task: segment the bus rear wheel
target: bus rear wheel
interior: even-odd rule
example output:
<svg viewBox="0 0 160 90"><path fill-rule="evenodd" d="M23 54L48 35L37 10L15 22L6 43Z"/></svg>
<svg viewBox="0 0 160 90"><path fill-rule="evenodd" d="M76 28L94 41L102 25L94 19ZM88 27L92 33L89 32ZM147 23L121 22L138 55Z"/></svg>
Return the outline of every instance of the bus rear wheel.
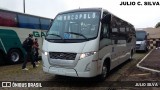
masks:
<svg viewBox="0 0 160 90"><path fill-rule="evenodd" d="M102 72L100 76L99 77L100 82L101 81L105 81L105 80L107 77L109 73L109 64L105 62L104 61L102 68Z"/></svg>
<svg viewBox="0 0 160 90"><path fill-rule="evenodd" d="M148 52L148 47L146 47L145 50L145 52Z"/></svg>
<svg viewBox="0 0 160 90"><path fill-rule="evenodd" d="M21 59L22 56L21 55L20 51L16 49L13 49L9 51L8 56L9 63L12 64L18 63Z"/></svg>

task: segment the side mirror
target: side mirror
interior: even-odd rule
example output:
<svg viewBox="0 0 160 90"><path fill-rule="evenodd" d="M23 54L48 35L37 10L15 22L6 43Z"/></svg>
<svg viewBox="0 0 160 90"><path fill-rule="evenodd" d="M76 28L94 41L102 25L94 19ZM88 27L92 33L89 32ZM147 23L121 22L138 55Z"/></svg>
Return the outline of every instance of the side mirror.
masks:
<svg viewBox="0 0 160 90"><path fill-rule="evenodd" d="M52 18L50 21L50 26L52 24L53 20Z"/></svg>
<svg viewBox="0 0 160 90"><path fill-rule="evenodd" d="M108 24L111 20L111 14L110 14L106 15L106 16L102 18L101 22L103 23L107 23Z"/></svg>

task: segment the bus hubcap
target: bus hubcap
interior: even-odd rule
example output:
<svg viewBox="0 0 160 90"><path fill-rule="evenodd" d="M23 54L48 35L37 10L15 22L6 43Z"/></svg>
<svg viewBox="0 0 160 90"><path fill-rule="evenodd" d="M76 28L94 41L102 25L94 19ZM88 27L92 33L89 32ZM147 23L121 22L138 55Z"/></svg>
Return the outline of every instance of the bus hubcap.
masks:
<svg viewBox="0 0 160 90"><path fill-rule="evenodd" d="M103 77L106 77L107 71L107 67L105 66L103 66L102 73Z"/></svg>
<svg viewBox="0 0 160 90"><path fill-rule="evenodd" d="M11 59L12 61L17 62L19 59L19 54L17 52L13 52L11 55Z"/></svg>

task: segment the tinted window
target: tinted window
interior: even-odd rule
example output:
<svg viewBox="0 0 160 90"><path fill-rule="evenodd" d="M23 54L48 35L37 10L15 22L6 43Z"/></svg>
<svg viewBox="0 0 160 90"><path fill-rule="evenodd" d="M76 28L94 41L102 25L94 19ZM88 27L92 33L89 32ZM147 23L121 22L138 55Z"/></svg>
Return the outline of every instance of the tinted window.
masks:
<svg viewBox="0 0 160 90"><path fill-rule="evenodd" d="M50 29L47 35L49 35L45 38L50 39L55 39L57 40L63 38L63 39L78 40L86 40L86 38L89 39L93 39L97 37L98 33L98 29L100 16L100 12L73 12L75 13L70 13L62 14L58 15L54 20ZM52 35L55 34L57 35Z"/></svg>
<svg viewBox="0 0 160 90"><path fill-rule="evenodd" d="M7 26L16 27L17 25L17 19L16 14L8 12L0 11L0 26Z"/></svg>
<svg viewBox="0 0 160 90"><path fill-rule="evenodd" d="M123 27L124 28L120 28L120 32L123 33L125 33L125 28Z"/></svg>
<svg viewBox="0 0 160 90"><path fill-rule="evenodd" d="M144 40L146 36L146 32L144 31L136 31L136 37L137 41L140 41Z"/></svg>
<svg viewBox="0 0 160 90"><path fill-rule="evenodd" d="M42 19L41 17L40 21L41 25L41 29L46 30L48 30L50 25L51 20L47 19Z"/></svg>
<svg viewBox="0 0 160 90"><path fill-rule="evenodd" d="M40 29L40 27L39 18L30 16L22 15L18 15L19 27L24 28L38 29Z"/></svg>

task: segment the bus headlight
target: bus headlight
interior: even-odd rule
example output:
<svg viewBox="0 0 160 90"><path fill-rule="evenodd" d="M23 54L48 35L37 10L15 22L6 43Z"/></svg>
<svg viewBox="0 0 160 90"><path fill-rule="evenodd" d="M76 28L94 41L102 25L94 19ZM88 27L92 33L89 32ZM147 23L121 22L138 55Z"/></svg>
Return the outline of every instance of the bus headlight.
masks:
<svg viewBox="0 0 160 90"><path fill-rule="evenodd" d="M82 59L89 56L96 54L96 52L85 52L87 53L83 53L80 55L80 59Z"/></svg>
<svg viewBox="0 0 160 90"><path fill-rule="evenodd" d="M44 56L45 54L47 57L48 53L49 52L44 52Z"/></svg>
<svg viewBox="0 0 160 90"><path fill-rule="evenodd" d="M47 52L43 50L42 49L42 53L47 56L48 54L48 52Z"/></svg>

